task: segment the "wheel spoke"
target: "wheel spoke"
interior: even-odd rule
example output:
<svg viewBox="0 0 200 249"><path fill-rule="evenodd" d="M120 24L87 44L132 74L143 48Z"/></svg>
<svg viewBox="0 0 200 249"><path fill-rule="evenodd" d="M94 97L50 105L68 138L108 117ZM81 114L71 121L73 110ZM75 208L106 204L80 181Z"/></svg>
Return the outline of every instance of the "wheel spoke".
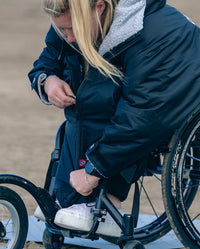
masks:
<svg viewBox="0 0 200 249"><path fill-rule="evenodd" d="M141 188L144 192L147 199L153 211L156 216L157 218L158 216L158 215L155 209L150 197L145 187L144 186L143 182L140 182L141 186Z"/></svg>

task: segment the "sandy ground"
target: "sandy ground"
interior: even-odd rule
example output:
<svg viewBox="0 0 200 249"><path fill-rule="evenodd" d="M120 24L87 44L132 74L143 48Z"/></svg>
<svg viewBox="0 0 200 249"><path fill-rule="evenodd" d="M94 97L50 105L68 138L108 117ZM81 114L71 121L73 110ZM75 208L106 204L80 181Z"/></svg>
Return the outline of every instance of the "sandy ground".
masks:
<svg viewBox="0 0 200 249"><path fill-rule="evenodd" d="M35 93L31 91L30 85L27 74L32 67L32 63L38 56L44 46L44 40L46 32L49 27L49 19L40 8L40 0L1 0L0 3L0 121L0 156L1 160L0 169L0 173L10 173L22 176L28 179L39 186L43 186L46 170L47 170L51 152L54 147L54 140L56 132L60 124L64 119L63 111L52 107L46 106L40 102ZM170 0L169 3L177 7L199 25L200 21L199 15L200 11L200 4L199 0ZM36 204L28 193L18 190L23 197L29 214L33 214ZM40 245L37 245L33 243L27 243L26 248L33 249L44 248Z"/></svg>

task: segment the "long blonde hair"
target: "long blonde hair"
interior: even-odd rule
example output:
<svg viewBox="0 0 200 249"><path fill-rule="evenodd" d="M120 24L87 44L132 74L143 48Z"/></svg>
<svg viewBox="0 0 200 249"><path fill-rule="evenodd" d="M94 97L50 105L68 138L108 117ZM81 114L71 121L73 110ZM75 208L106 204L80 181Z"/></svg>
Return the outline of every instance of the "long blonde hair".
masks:
<svg viewBox="0 0 200 249"><path fill-rule="evenodd" d="M70 9L72 21L73 31L75 37L78 45L86 61L92 66L96 68L105 76L110 77L114 81L114 77L122 78L122 73L113 65L104 59L97 51L97 46L96 41L92 40L91 29L91 12L95 6L98 0L42 0L42 7L45 12L51 16L59 16L65 13L66 9ZM97 14L97 19L101 33L101 40L104 39L111 25L114 13L114 9L117 4L120 0L104 0L106 7L104 15L104 23L102 28ZM67 39L60 29L56 27L54 23L52 23L56 31L61 37L67 41Z"/></svg>

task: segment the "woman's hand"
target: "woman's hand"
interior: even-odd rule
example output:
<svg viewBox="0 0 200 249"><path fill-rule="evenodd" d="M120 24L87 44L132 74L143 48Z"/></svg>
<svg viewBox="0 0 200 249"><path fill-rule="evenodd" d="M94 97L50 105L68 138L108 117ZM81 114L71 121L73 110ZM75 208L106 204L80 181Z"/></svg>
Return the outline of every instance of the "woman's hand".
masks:
<svg viewBox="0 0 200 249"><path fill-rule="evenodd" d="M64 81L55 76L51 76L47 78L47 79L44 86L44 89L48 97L49 102L55 106L63 109L71 105L75 104L75 98L74 94L71 89L69 85Z"/></svg>
<svg viewBox="0 0 200 249"><path fill-rule="evenodd" d="M100 178L96 177L97 176L92 176L86 173L84 168L80 170L72 171L70 174L70 183L73 188L79 193L84 196L86 196L90 195L93 191L94 188L97 187L99 182Z"/></svg>

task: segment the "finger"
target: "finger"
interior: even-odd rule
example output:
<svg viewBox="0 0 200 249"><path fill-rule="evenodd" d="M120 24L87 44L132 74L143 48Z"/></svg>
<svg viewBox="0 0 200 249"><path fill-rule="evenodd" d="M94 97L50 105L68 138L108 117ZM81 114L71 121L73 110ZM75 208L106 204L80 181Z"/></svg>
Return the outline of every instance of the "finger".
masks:
<svg viewBox="0 0 200 249"><path fill-rule="evenodd" d="M49 96L49 101L54 105L60 108L64 108L71 105L75 104L75 100L72 98L67 96L63 93L60 92L60 93L55 94L57 95Z"/></svg>
<svg viewBox="0 0 200 249"><path fill-rule="evenodd" d="M66 94L66 92L62 90L57 92L55 95L55 96L59 102L59 104L66 107L70 105L75 104L75 98L76 100L75 96L71 95L70 96Z"/></svg>
<svg viewBox="0 0 200 249"><path fill-rule="evenodd" d="M72 105L76 103L76 98L72 96L68 96L70 95L66 96L64 103L68 106L68 105Z"/></svg>
<svg viewBox="0 0 200 249"><path fill-rule="evenodd" d="M49 102L55 106L62 109L65 108L65 104L62 103L58 98L54 97L53 98L49 98Z"/></svg>
<svg viewBox="0 0 200 249"><path fill-rule="evenodd" d="M76 99L76 98L73 92L69 86L68 84L65 84L63 89L64 89L65 94L70 97L74 99Z"/></svg>
<svg viewBox="0 0 200 249"><path fill-rule="evenodd" d="M79 193L84 196L90 196L88 195L92 194L93 190L90 190L90 191Z"/></svg>

